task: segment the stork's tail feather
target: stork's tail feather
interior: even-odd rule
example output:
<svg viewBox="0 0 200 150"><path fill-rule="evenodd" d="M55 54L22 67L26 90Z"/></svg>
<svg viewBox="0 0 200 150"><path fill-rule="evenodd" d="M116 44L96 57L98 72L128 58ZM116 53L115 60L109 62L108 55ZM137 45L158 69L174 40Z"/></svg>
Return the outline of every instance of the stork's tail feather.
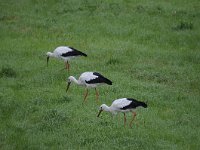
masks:
<svg viewBox="0 0 200 150"><path fill-rule="evenodd" d="M105 83L109 84L107 85L112 85L112 81L108 80L110 79L105 78Z"/></svg>
<svg viewBox="0 0 200 150"><path fill-rule="evenodd" d="M81 55L87 57L87 54L83 53L82 51L81 54Z"/></svg>
<svg viewBox="0 0 200 150"><path fill-rule="evenodd" d="M76 51L77 55L88 57L86 56L88 55L72 47L68 47L70 48L75 51Z"/></svg>
<svg viewBox="0 0 200 150"><path fill-rule="evenodd" d="M147 108L147 104L144 102L140 102L140 106L143 106L141 107Z"/></svg>

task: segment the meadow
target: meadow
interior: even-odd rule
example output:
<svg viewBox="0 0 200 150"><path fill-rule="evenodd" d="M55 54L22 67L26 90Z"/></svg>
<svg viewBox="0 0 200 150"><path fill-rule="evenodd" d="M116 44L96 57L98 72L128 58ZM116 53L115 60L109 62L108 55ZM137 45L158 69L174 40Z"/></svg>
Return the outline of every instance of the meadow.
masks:
<svg viewBox="0 0 200 150"><path fill-rule="evenodd" d="M17 149L118 149L186 149L197 150L200 146L200 76L200 0L173 0L163 1L155 0L151 1L145 0L60 0L0 0L0 150ZM110 105L115 98L129 97L148 102L148 109L138 109L136 120L132 128L123 126L123 114L113 117L109 114L104 112L97 118L99 106L103 103ZM84 88L73 85L69 88L69 93L65 93L67 77L71 75L77 77L84 71L98 71L113 81L113 85L98 88L100 93L99 104L96 103L94 90L90 90L86 105L82 105L83 100ZM55 59L50 59L49 66L46 65L46 52L52 51L59 45L68 45L88 54L88 58L79 58L70 62L71 66L70 72L59 70L64 67L64 63ZM127 117L129 122L131 114Z"/></svg>

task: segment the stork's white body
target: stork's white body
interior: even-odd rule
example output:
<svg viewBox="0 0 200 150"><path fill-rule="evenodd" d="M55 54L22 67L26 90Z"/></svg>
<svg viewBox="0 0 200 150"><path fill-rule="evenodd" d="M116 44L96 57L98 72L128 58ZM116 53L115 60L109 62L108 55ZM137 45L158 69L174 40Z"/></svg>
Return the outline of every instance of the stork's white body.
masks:
<svg viewBox="0 0 200 150"><path fill-rule="evenodd" d="M127 98L119 98L121 99L117 99L113 101L110 107L105 104L101 104L103 105L101 106L103 110L110 112L113 114L117 114L119 112L124 112L133 111L133 109L124 109L126 110L120 109L127 106L131 104L130 103L133 101L127 100Z"/></svg>
<svg viewBox="0 0 200 150"><path fill-rule="evenodd" d="M110 107L110 110L112 113L123 112L133 111L133 109L128 109L122 110L121 108L125 107L126 106L131 105L129 104L133 101L127 100L127 98L122 98L120 99L114 100Z"/></svg>
<svg viewBox="0 0 200 150"><path fill-rule="evenodd" d="M62 54L63 54L73 51L72 49L67 46L61 46L57 47L53 52L52 55L53 57L61 59L65 61L66 62L72 58L74 58L74 56L63 57Z"/></svg>
<svg viewBox="0 0 200 150"><path fill-rule="evenodd" d="M78 80L80 83L80 85L83 85L87 87L88 88L95 88L100 85L104 84L106 83L99 83L89 84L85 82L88 81L93 80L99 77L95 75L94 76L93 72L85 72L81 74Z"/></svg>
<svg viewBox="0 0 200 150"><path fill-rule="evenodd" d="M86 91L85 98L84 96L84 101L85 101L88 94L88 88L95 88L97 99L98 101L98 98L99 94L96 88L97 86L105 84L112 85L112 82L111 81L100 74L96 72L85 72L81 74L78 80L75 77L71 76L68 78L68 83L66 92L68 90L71 83L72 82L73 82L78 85L83 86L85 86L87 90Z"/></svg>

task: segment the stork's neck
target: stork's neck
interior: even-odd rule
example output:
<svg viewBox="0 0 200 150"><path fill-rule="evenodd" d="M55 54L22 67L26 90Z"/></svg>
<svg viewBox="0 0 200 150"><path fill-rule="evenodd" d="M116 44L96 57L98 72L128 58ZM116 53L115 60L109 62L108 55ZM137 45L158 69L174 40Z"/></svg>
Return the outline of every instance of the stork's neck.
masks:
<svg viewBox="0 0 200 150"><path fill-rule="evenodd" d="M47 56L52 57L56 57L54 53L50 52L47 52Z"/></svg>
<svg viewBox="0 0 200 150"><path fill-rule="evenodd" d="M73 82L78 85L81 85L80 81L75 78L76 77L70 76L70 80Z"/></svg>
<svg viewBox="0 0 200 150"><path fill-rule="evenodd" d="M112 111L110 107L106 105L104 105L104 111L111 112Z"/></svg>

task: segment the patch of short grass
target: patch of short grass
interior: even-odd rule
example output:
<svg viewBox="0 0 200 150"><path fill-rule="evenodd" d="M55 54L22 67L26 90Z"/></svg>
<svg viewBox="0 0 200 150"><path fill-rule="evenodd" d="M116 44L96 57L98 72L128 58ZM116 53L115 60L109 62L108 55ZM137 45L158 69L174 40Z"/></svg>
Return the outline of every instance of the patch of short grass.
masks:
<svg viewBox="0 0 200 150"><path fill-rule="evenodd" d="M199 108L200 88L199 84L200 64L199 42L200 36L199 19L199 1L193 0L189 2L180 0L170 1L149 1L145 0L139 1L119 1L100 1L90 0L56 1L52 0L44 2L37 0L30 0L8 1L2 0L0 7L0 46L0 145L0 149L134 149L199 149ZM137 116L132 128L124 128L122 114L113 117L104 111L100 118L96 117L100 104L104 103L110 105L115 98L132 97L148 103L148 109L137 109ZM82 105L85 89L72 84L67 94L66 90L66 83L68 76L72 75L78 78L81 73L87 71L98 71L113 81L113 86L103 86L98 88L100 95L99 104L95 100L95 91L90 88L87 102ZM64 67L64 63L55 59L51 59L48 68L46 64L46 51L53 51L58 45L65 45L72 46L88 54L88 58L80 58L70 61L71 68L70 72L58 70ZM127 114L127 122L130 122L131 114Z"/></svg>
<svg viewBox="0 0 200 150"><path fill-rule="evenodd" d="M0 72L0 77L8 77L15 78L17 75L16 71L13 69L9 67L2 67L1 71Z"/></svg>

